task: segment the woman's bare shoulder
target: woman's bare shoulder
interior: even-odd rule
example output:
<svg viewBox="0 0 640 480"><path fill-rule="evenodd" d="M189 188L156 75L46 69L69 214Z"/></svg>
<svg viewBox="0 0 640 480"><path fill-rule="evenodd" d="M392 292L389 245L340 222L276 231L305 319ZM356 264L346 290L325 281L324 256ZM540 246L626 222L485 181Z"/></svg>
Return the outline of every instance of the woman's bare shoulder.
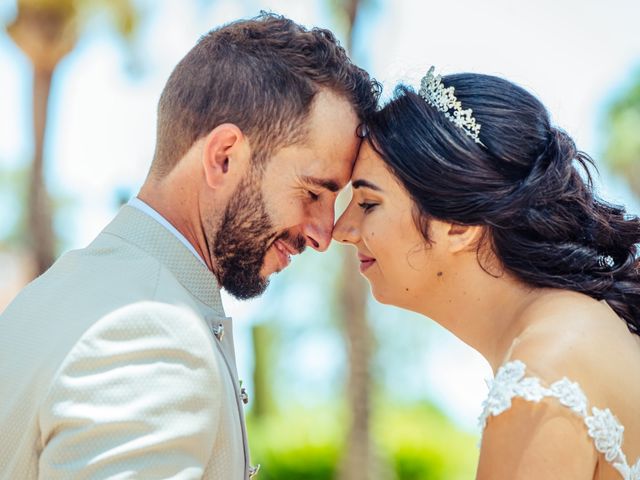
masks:
<svg viewBox="0 0 640 480"><path fill-rule="evenodd" d="M523 314L522 323L524 327L511 346L504 362L518 358L527 365L527 370L546 382L552 382L564 377L580 383L587 393L600 397L599 390L603 387L608 390L607 383L617 381L615 377L625 372L629 365L640 365L640 336L631 333L625 324L606 303L575 292L553 291L534 302Z"/></svg>

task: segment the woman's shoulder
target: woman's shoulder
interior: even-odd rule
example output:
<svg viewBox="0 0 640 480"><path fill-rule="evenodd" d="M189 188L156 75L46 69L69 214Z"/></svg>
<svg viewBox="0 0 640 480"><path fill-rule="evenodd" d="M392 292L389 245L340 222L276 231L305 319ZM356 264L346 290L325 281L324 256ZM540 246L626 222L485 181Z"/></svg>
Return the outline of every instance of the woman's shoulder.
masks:
<svg viewBox="0 0 640 480"><path fill-rule="evenodd" d="M640 342L638 336L629 332L625 323L605 304L577 294L553 293L525 313L526 327L514 342L491 384L480 420L484 435L483 448L485 458L492 458L498 450L497 445L501 448L516 448L524 432L530 432L532 437L526 442L538 442L536 450L544 451L547 458L551 454L543 449L560 443L583 459L592 458L590 451L601 453L611 469L615 468L626 478L637 478L625 472L633 470L640 476L640 465L630 462L638 457L640 442L640 429L634 407L640 400L640 377L635 366L640 364ZM623 430L625 434L625 443L623 452Z"/></svg>
<svg viewBox="0 0 640 480"><path fill-rule="evenodd" d="M526 326L513 342L502 363L506 364L512 361L519 361L526 365L527 375L538 378L547 386L565 377L579 385L589 399L597 404L607 403L612 399L610 395L629 373L629 366L640 365L640 337L630 332L625 324L606 303L575 292L552 291L530 306L523 314L522 324ZM640 381L640 375L634 380Z"/></svg>
<svg viewBox="0 0 640 480"><path fill-rule="evenodd" d="M586 409L587 402L578 385L566 380L548 386L538 377L531 374L522 360L511 359L499 368L494 379L489 384L489 394L484 402L480 422L482 437L477 479L506 478L532 479L545 478L592 478L597 462L597 453L583 426L583 414Z"/></svg>

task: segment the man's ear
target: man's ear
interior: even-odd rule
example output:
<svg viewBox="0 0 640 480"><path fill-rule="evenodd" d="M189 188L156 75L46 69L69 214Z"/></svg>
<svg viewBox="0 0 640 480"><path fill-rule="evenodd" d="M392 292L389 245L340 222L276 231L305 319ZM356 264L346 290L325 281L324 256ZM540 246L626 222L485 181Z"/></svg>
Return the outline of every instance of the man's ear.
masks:
<svg viewBox="0 0 640 480"><path fill-rule="evenodd" d="M481 242L485 231L483 226L473 225L465 225L450 223L448 226L447 238L448 248L450 252L454 253L471 250L471 249L475 250Z"/></svg>
<svg viewBox="0 0 640 480"><path fill-rule="evenodd" d="M216 126L205 138L202 153L202 163L207 184L212 188L218 188L224 184L230 177L234 177L243 171L250 159L250 151L246 138L240 129L234 124L227 123Z"/></svg>

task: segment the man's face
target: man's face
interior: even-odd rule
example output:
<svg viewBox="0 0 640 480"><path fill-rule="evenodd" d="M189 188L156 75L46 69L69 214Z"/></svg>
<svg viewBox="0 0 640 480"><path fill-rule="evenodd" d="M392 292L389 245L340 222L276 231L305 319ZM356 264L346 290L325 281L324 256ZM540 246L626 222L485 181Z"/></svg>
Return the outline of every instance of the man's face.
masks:
<svg viewBox="0 0 640 480"><path fill-rule="evenodd" d="M252 298L263 293L268 285L270 275L279 272L289 264L291 255L301 253L307 245L319 251L325 251L330 244L334 221L334 207L337 194L349 181L359 144L356 132L358 118L347 101L323 89L317 95L307 121L308 134L305 142L280 149L268 161L263 171L254 167L240 184L227 207L214 242L213 251L221 284L228 292L240 299Z"/></svg>

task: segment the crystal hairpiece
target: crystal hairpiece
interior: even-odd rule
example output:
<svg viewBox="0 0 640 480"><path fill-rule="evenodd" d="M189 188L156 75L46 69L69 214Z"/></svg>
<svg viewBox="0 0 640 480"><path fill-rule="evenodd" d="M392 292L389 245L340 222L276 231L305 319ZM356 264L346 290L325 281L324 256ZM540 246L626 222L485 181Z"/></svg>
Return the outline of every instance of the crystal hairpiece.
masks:
<svg viewBox="0 0 640 480"><path fill-rule="evenodd" d="M472 115L472 109L467 109L463 110L461 103L455 96L453 86L445 88L440 75L434 75L435 68L431 66L426 75L422 78L420 88L418 93L426 102L444 114L445 117L455 125L460 128L477 143L486 148L479 138L480 126Z"/></svg>
<svg viewBox="0 0 640 480"><path fill-rule="evenodd" d="M615 261L611 255L598 255L597 259L599 267L605 269L603 268L609 269L613 268L615 265Z"/></svg>

